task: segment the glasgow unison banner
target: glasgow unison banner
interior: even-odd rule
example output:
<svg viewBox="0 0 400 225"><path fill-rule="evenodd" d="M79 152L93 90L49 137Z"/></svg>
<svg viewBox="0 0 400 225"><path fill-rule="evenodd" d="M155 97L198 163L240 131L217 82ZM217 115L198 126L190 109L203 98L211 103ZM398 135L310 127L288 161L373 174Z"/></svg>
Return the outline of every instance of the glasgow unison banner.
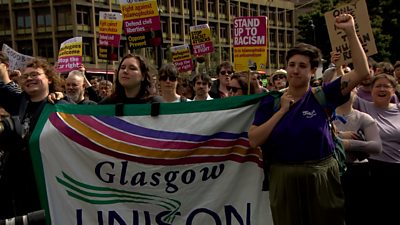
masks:
<svg viewBox="0 0 400 225"><path fill-rule="evenodd" d="M114 225L249 225L272 224L268 200L268 193L261 191L263 176L261 150L249 148L247 131L251 123L261 95L253 95L214 100L178 103L160 103L159 115L150 117L152 104L134 105L123 105L123 116L115 116L116 105L48 105L42 114L30 142L36 174L40 182L41 201L46 210L47 224L62 225Z"/></svg>

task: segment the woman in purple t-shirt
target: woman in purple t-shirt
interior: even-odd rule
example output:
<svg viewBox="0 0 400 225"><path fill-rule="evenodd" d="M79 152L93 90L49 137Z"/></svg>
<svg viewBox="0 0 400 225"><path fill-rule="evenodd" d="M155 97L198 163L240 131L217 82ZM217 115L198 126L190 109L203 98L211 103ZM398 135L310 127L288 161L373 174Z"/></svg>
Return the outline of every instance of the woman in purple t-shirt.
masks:
<svg viewBox="0 0 400 225"><path fill-rule="evenodd" d="M288 51L286 58L287 64L288 88L281 97L279 110L274 112L274 98L269 95L262 99L253 123L249 130L249 139L252 147L261 146L265 161L271 162L269 177L270 203L274 225L287 225L298 224L317 225L344 224L344 205L343 192L341 188L338 165L332 155L334 146L330 132L326 115L323 108L316 99L309 84L312 76L321 62L320 50L309 44L300 44ZM353 17L347 13L337 16L335 26L345 32L353 58L354 69L340 78L326 85L322 89L329 105L334 108L349 100L349 93L369 74L367 58L357 37Z"/></svg>

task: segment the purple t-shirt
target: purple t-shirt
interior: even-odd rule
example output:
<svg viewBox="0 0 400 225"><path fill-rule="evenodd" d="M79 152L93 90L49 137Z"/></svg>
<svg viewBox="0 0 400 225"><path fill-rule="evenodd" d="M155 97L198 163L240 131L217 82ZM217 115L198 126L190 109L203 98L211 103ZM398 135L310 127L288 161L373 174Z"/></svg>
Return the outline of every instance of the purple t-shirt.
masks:
<svg viewBox="0 0 400 225"><path fill-rule="evenodd" d="M269 161L274 162L295 163L325 158L333 152L334 146L328 123L324 109L318 102L310 88L304 96L292 106L292 107L281 119L274 128L266 142L261 147L263 150L263 154ZM335 108L344 103L349 99L349 95L342 96L340 89L341 78L327 84L322 87L328 104L330 108ZM267 96L261 100L259 107L255 114L253 125L259 126L271 118L274 113L273 107L274 103L274 98L270 95Z"/></svg>

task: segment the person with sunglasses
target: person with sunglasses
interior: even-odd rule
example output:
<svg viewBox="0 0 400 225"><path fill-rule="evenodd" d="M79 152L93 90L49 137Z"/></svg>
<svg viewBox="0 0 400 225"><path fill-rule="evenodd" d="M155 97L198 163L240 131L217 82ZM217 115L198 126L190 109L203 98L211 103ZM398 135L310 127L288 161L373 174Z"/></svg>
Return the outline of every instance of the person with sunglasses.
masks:
<svg viewBox="0 0 400 225"><path fill-rule="evenodd" d="M282 69L278 69L280 70L275 71L271 77L272 83L274 87L274 89L278 91L283 89L287 87L287 74L286 70Z"/></svg>
<svg viewBox="0 0 400 225"><path fill-rule="evenodd" d="M192 100L196 101L207 100L211 100L213 99L209 94L212 82L210 77L208 75L199 73L200 74L198 74L194 76L192 81L193 83L195 94L194 99Z"/></svg>
<svg viewBox="0 0 400 225"><path fill-rule="evenodd" d="M229 85L230 77L233 73L233 67L231 63L226 61L221 63L221 64L217 66L216 71L218 78L218 79L213 82L210 90L209 95L213 98L222 98L230 96L229 95L229 91L228 93L227 86Z"/></svg>
<svg viewBox="0 0 400 225"><path fill-rule="evenodd" d="M178 77L178 71L174 64L170 63L168 64L164 64L160 69L158 73L159 77L160 87L160 92L162 99L166 102L184 102L189 100L185 97L178 94L177 95Z"/></svg>
<svg viewBox="0 0 400 225"><path fill-rule="evenodd" d="M254 87L253 85L250 85L250 92L247 90L249 90L249 86L247 81L245 77L244 77L239 74L236 73L232 75L228 86L227 87L227 88L229 92L229 96L238 96L250 94L255 94Z"/></svg>

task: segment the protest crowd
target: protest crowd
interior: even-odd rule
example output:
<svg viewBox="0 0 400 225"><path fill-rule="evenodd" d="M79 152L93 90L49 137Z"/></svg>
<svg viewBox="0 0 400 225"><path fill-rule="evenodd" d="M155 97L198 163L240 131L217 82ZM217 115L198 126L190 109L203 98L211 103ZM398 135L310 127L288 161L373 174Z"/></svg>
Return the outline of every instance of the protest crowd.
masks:
<svg viewBox="0 0 400 225"><path fill-rule="evenodd" d="M317 67L321 65L321 52L314 46L302 43L297 45L287 53L286 60L287 67L276 71L268 77L268 83L262 83L259 70L234 71L233 62L223 62L215 69L216 78L212 78L209 74L192 72L190 76L182 76L173 63L164 64L157 70L142 56L130 53L124 56L115 70L114 82L95 76L88 76L84 64L62 76L55 67L42 58L36 57L19 70L8 71L9 59L4 53L0 53L0 220L27 214L41 209L29 147L29 139L44 107L48 104L79 104L84 105L166 103L177 104L181 102L204 101L246 95L264 94L261 100L248 133L251 147L261 149L264 157L265 182L264 189L269 191L272 218L275 225L302 224L306 225L323 224L390 224L385 222L399 221L397 215L400 185L397 181L400 173L400 85L400 62L376 62L365 54L355 32L353 16L342 14L335 21L337 27L346 33L353 56L352 65L338 64L338 54L332 52L329 66L325 69L321 78L315 77ZM334 146L330 128L332 122L336 128L336 134L342 142L347 156L346 162L347 170L340 176L338 163L333 156ZM333 122L328 120L325 110L314 96L316 87L322 90L332 111L336 111L336 118ZM275 109L273 93L279 93L280 107ZM313 117L312 122L303 115Z"/></svg>

